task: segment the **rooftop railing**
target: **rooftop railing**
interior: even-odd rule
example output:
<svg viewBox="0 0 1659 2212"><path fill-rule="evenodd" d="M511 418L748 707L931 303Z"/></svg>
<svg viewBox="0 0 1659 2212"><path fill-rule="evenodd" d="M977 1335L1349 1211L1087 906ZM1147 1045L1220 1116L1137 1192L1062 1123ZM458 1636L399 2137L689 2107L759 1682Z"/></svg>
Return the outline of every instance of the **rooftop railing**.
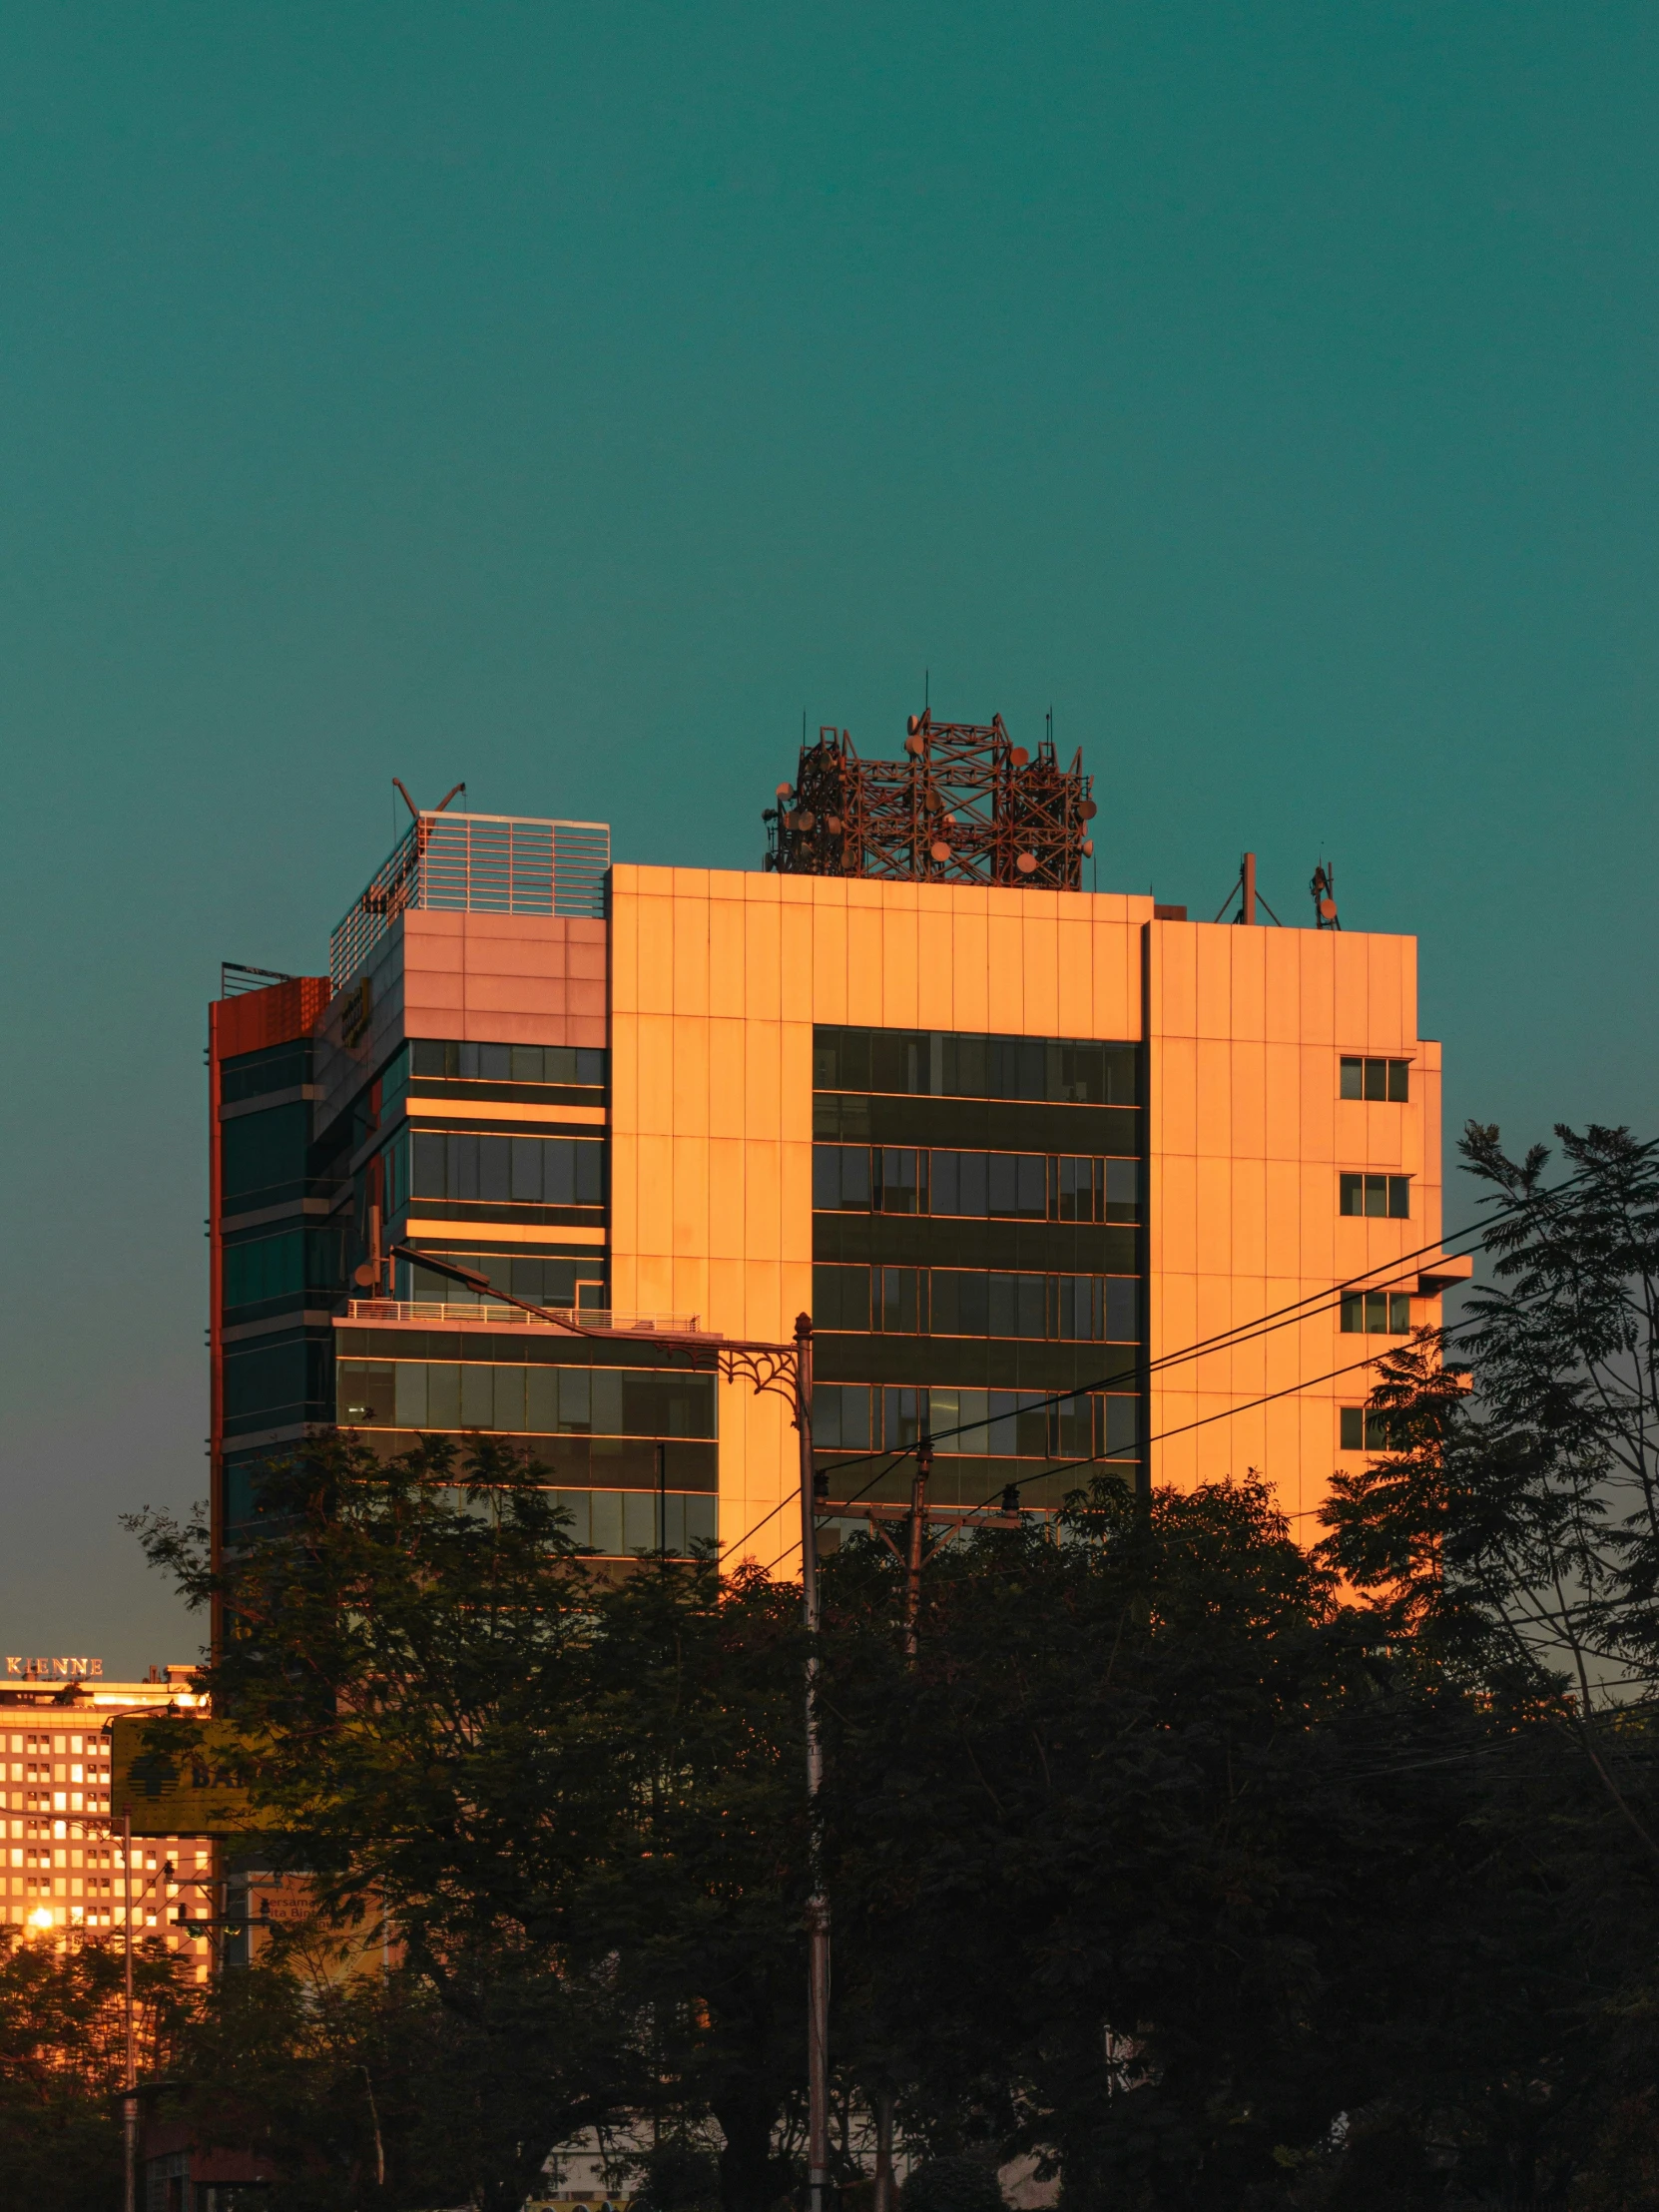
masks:
<svg viewBox="0 0 1659 2212"><path fill-rule="evenodd" d="M419 815L330 937L330 981L336 993L359 971L398 914L409 908L551 915L590 919L603 916L604 880L610 864L609 825L433 812Z"/></svg>
<svg viewBox="0 0 1659 2212"><path fill-rule="evenodd" d="M623 1313L591 1308L548 1308L543 1315L532 1315L517 1307L485 1302L449 1302L352 1299L343 1318L352 1323L377 1322L425 1322L443 1325L474 1324L535 1328L570 1327L616 1336L687 1335L714 1337L717 1333L702 1329L700 1315Z"/></svg>

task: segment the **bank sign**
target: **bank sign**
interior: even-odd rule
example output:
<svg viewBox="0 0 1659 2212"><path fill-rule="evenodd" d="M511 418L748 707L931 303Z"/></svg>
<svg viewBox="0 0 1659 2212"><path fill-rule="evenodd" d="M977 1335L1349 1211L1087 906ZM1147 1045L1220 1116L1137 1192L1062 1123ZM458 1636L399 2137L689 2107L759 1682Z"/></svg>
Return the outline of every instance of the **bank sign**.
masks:
<svg viewBox="0 0 1659 2212"><path fill-rule="evenodd" d="M5 1676L6 1680L51 1681L70 1681L103 1678L104 1661L98 1657L76 1656L4 1656Z"/></svg>

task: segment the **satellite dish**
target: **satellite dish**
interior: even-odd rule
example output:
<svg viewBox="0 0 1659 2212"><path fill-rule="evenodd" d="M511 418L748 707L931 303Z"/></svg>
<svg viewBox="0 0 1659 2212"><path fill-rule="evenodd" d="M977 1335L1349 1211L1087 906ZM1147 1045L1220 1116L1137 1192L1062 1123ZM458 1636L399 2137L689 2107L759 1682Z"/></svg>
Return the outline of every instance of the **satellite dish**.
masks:
<svg viewBox="0 0 1659 2212"><path fill-rule="evenodd" d="M839 818L832 816L827 818L826 825L827 830L831 836L837 836L841 834L843 826Z"/></svg>
<svg viewBox="0 0 1659 2212"><path fill-rule="evenodd" d="M1093 820L1098 810L1095 802L1090 799L1085 799L1081 804L1079 810L1080 818L1085 821Z"/></svg>
<svg viewBox="0 0 1659 2212"><path fill-rule="evenodd" d="M802 833L809 833L814 830L816 823L816 818L810 810L800 814L797 820L797 825Z"/></svg>
<svg viewBox="0 0 1659 2212"><path fill-rule="evenodd" d="M1035 871L1038 865L1037 856L1032 852L1026 851L1018 854L1015 864L1018 870L1023 873L1029 874Z"/></svg>
<svg viewBox="0 0 1659 2212"><path fill-rule="evenodd" d="M361 1264L354 1270L353 1281L358 1287L369 1288L375 1284L378 1271L372 1263L366 1262Z"/></svg>
<svg viewBox="0 0 1659 2212"><path fill-rule="evenodd" d="M1093 839L1084 839L1081 848L1084 857L1092 857L1094 850Z"/></svg>
<svg viewBox="0 0 1659 2212"><path fill-rule="evenodd" d="M1329 896L1324 896L1319 903L1319 912L1322 919L1328 922L1335 921L1338 913L1338 908L1335 899Z"/></svg>
<svg viewBox="0 0 1659 2212"><path fill-rule="evenodd" d="M933 860L942 866L952 857L952 849L948 842L942 839L937 839L930 845L930 853Z"/></svg>
<svg viewBox="0 0 1659 2212"><path fill-rule="evenodd" d="M1029 753L1024 747L1016 746L1011 748L1009 756L1010 765L1017 769L1022 769L1029 764Z"/></svg>

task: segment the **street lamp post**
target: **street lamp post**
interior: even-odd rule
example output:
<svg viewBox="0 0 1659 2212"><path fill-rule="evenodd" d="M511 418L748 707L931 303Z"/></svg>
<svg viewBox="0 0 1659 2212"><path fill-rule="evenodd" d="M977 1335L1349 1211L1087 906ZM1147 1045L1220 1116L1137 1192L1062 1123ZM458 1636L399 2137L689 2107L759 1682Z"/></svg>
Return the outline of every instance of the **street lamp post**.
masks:
<svg viewBox="0 0 1659 2212"><path fill-rule="evenodd" d="M137 2192L137 2121L133 1923L132 1844L131 1813L126 1812L122 1822L125 1922L124 1998L125 2052L123 2110L124 2172L124 2212L136 2212Z"/></svg>
<svg viewBox="0 0 1659 2212"><path fill-rule="evenodd" d="M686 1332L651 1331L650 1342L682 1356L694 1371L716 1373L727 1382L748 1381L756 1392L782 1395L790 1404L798 1434L801 1496L803 1617L808 1643L805 1683L805 1730L809 1809L808 1987L809 2212L829 2212L829 2028L831 1920L824 1876L822 1821L823 1754L820 1721L820 1614L811 1415L813 1363L811 1317L800 1314L790 1344L725 1339ZM482 1275L430 1253L394 1244L387 1255L456 1281L477 1296L516 1308L571 1335L607 1341L640 1341L636 1332L597 1329L504 1292Z"/></svg>

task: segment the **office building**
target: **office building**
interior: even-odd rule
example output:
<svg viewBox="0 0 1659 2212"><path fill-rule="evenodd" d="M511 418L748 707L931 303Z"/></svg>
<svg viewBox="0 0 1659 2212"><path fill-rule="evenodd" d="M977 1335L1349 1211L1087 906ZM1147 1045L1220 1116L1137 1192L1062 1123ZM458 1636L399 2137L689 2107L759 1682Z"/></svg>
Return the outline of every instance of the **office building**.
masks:
<svg viewBox="0 0 1659 2212"><path fill-rule="evenodd" d="M121 1832L110 1820L111 1766L110 1723L119 1716L201 1708L187 1666L154 1669L146 1682L121 1682L105 1678L100 1661L78 1657L6 1657L0 1683L0 1779L3 1783L5 1858L0 1920L34 1937L118 1939L126 1930L127 1877ZM190 1957L199 1979L206 1979L211 1961L209 1926L214 1917L215 1849L207 1836L134 1837L132 1881L134 1931Z"/></svg>
<svg viewBox="0 0 1659 2212"><path fill-rule="evenodd" d="M878 791L822 742L776 810L769 867L752 872L612 863L602 826L422 813L334 929L326 977L232 971L212 1014L215 1513L232 1541L255 1522L259 1462L333 1420L393 1449L423 1430L512 1436L545 1461L581 1540L608 1557L709 1539L787 1570L797 1460L784 1401L688 1369L654 1336L678 1327L779 1342L803 1310L815 1317L815 1438L830 1517L848 1526L858 1503L909 1494L903 1452L924 1430L937 1438L930 1495L941 1511L994 1502L1008 1486L1040 1510L1096 1468L1177 1485L1256 1467L1304 1517L1364 1441L1365 1362L1423 1321L1467 1264L1440 1259L1439 1046L1417 1035L1415 939L1331 926L1279 927L1261 917L1248 878L1239 921L1198 922L1152 897L1079 888L1088 782L1039 751L1041 836L994 811L1023 762L1000 737L980 833L975 800L925 789L939 728L920 722ZM602 1332L576 1336L465 1292L392 1248L439 1257ZM1241 1324L1300 1306L1288 1325L1240 1339ZM895 844L900 801L924 827Z"/></svg>

